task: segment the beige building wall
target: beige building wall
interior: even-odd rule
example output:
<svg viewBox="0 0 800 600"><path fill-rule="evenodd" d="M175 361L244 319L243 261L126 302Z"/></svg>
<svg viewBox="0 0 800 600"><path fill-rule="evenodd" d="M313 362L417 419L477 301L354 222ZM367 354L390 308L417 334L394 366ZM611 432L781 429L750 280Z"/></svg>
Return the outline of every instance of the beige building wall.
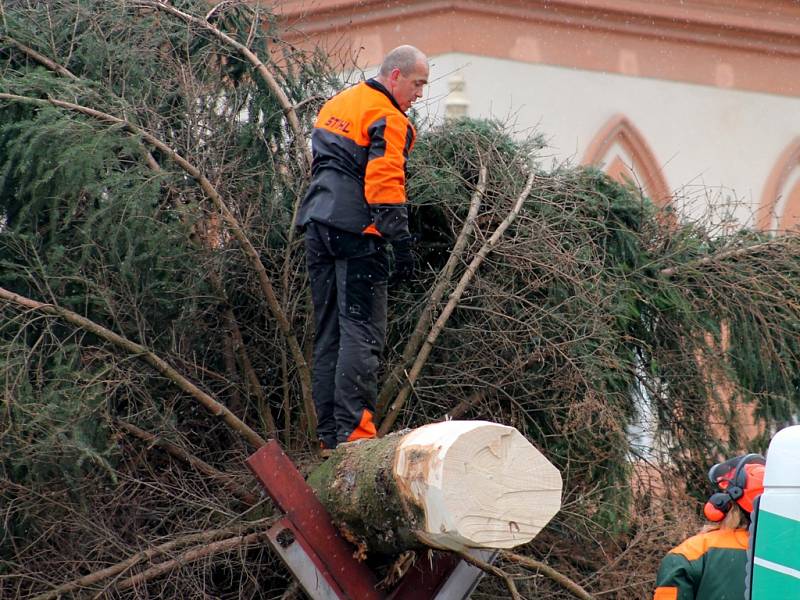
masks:
<svg viewBox="0 0 800 600"><path fill-rule="evenodd" d="M725 218L724 207L733 207L737 223L769 229L789 229L800 224L800 65L800 1L787 0L287 0L274 5L282 18L283 38L300 47L321 46L345 68L356 62L368 75L387 50L404 43L416 45L432 57L432 82L420 115L438 120L443 114L449 76L463 73L470 116L512 120L520 130L535 127L550 139L553 160L600 164L615 177L631 176L659 203L675 195L677 207L693 217L718 205L717 221Z"/></svg>
<svg viewBox="0 0 800 600"><path fill-rule="evenodd" d="M449 53L432 57L432 75L427 97L416 106L421 117L439 121L446 112L448 82L456 72L463 76L469 116L490 117L512 122L517 131L538 130L547 136L553 161L596 162L610 169L618 158L626 166L634 166L637 158L623 140L610 141L599 155L587 155L594 140L611 120L623 118L650 151L654 169L660 170L669 195L675 195L677 204L691 214L703 212L709 202L734 206L738 222L752 225L769 177L781 154L800 133L800 98L702 85L537 64L459 53ZM638 172L635 177L646 187L646 177ZM649 190L657 198L663 191Z"/></svg>

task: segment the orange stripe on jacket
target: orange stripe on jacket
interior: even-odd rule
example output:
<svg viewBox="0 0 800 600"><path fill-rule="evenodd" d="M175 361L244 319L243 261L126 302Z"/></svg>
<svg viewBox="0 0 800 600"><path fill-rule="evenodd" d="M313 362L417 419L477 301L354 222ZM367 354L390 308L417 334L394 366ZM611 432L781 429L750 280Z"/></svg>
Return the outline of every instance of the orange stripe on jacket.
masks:
<svg viewBox="0 0 800 600"><path fill-rule="evenodd" d="M669 552L682 555L688 560L692 561L697 559L704 555L710 548L736 549L740 550L747 549L749 535L747 531L739 529L733 530L728 529L724 530L720 529L698 534L689 538Z"/></svg>
<svg viewBox="0 0 800 600"><path fill-rule="evenodd" d="M368 204L401 204L406 201L405 182L405 174L406 154L413 145L413 133L409 141L409 128L408 121L403 115L386 115L383 136L385 143L385 154L370 159L367 165L365 176L365 196ZM410 148L405 148L408 141Z"/></svg>
<svg viewBox="0 0 800 600"><path fill-rule="evenodd" d="M678 588L674 587L657 587L653 599L654 600L677 600L678 596Z"/></svg>
<svg viewBox="0 0 800 600"><path fill-rule="evenodd" d="M378 229L376 228L374 223L372 223L362 230L363 235L364 234L371 235L375 235L381 237L382 237L382 235Z"/></svg>
<svg viewBox="0 0 800 600"><path fill-rule="evenodd" d="M340 93L325 104L318 115L314 127L348 138L361 147L367 147L373 142L369 132L370 127L383 118L386 122L382 137L386 147L384 154L369 161L364 175L365 193L367 204L400 204L405 202L405 173L406 155L413 145L416 134L407 117L395 107L386 95L362 83ZM409 126L411 130L411 142L406 149Z"/></svg>

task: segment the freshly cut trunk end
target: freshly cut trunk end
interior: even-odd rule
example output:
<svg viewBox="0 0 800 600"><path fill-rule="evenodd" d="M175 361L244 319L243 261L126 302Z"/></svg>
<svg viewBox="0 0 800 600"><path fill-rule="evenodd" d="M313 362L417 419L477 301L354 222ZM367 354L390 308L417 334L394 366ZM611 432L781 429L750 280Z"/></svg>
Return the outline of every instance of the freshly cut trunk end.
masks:
<svg viewBox="0 0 800 600"><path fill-rule="evenodd" d="M462 549L466 547L511 548L531 541L560 509L562 485L560 472L515 428L484 421L445 421L374 440L366 440L342 446L310 476L309 481L345 536L365 551L394 554L420 545L420 539L426 544L446 549Z"/></svg>

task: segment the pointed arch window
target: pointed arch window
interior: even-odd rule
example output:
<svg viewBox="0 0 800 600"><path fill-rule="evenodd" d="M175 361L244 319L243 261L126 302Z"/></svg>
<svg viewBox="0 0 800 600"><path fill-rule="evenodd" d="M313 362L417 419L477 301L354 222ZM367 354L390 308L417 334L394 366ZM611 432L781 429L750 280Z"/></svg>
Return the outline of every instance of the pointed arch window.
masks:
<svg viewBox="0 0 800 600"><path fill-rule="evenodd" d="M768 178L762 196L758 214L758 225L763 230L775 231L800 230L800 137L793 140L781 154Z"/></svg>
<svg viewBox="0 0 800 600"><path fill-rule="evenodd" d="M623 114L617 114L602 127L589 145L583 157L582 164L605 165L605 171L613 178L623 182L629 180L640 186L648 197L659 206L663 206L669 201L671 194L662 170L650 147L641 133Z"/></svg>

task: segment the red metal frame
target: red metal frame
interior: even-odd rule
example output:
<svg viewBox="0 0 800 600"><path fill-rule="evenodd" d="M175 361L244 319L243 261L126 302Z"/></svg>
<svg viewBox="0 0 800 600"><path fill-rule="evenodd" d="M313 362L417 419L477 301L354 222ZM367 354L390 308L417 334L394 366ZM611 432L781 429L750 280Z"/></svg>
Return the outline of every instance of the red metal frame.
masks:
<svg viewBox="0 0 800 600"><path fill-rule="evenodd" d="M388 595L387 600L414 600L422 598L434 598L437 592L452 573L461 560L454 555L437 552L436 557L431 562L426 553L422 553L417 559L415 563L404 576L395 589Z"/></svg>
<svg viewBox="0 0 800 600"><path fill-rule="evenodd" d="M364 564L354 558L354 548L342 538L332 523L326 510L316 497L294 465L275 440L271 440L247 459L247 464L277 505L286 515L324 563L328 572L347 596L353 600L382 600L384 596L376 588L377 582L371 570Z"/></svg>
<svg viewBox="0 0 800 600"><path fill-rule="evenodd" d="M269 536L273 543L279 543L278 536L282 533L293 536L291 543L297 542L322 576L337 594L342 594L341 600L424 600L433 597L460 561L451 554L437 553L435 561L430 561L427 556L420 556L395 590L388 595L376 588L377 582L374 574L366 564L355 559L355 548L341 536L332 522L329 514L294 465L275 440L271 440L247 459L247 465L285 516L270 529Z"/></svg>

